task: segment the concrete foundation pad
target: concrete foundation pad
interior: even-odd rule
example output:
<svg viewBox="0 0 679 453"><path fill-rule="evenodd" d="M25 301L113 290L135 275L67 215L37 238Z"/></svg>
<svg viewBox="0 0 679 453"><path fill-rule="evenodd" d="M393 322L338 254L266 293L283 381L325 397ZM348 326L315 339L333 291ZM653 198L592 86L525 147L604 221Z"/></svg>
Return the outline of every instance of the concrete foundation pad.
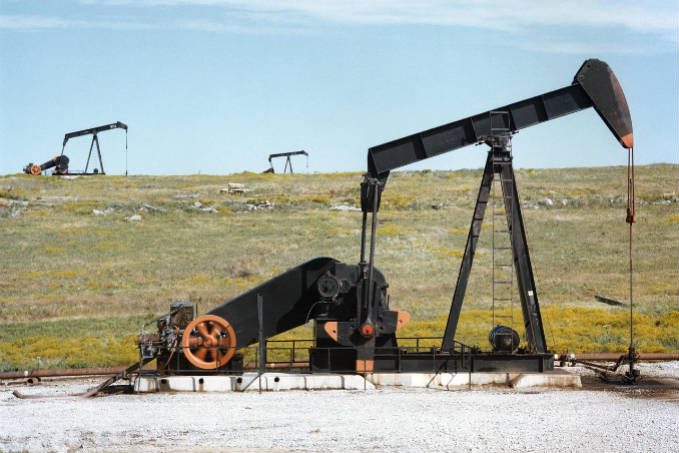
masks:
<svg viewBox="0 0 679 453"><path fill-rule="evenodd" d="M256 373L245 373L240 376L140 376L134 380L134 391L139 393L160 392L230 392L300 390L369 390L381 387L456 389L484 386L501 386L513 388L548 387L582 387L579 375L558 371L551 371L542 373L504 373L492 372L462 373L375 373L364 375L303 374L283 373L265 373L260 376Z"/></svg>
<svg viewBox="0 0 679 453"><path fill-rule="evenodd" d="M368 382L362 377L358 375L305 374L269 373L265 373L260 376L256 373L244 373L240 379L236 378L236 384L235 391L259 391L261 381L261 391L268 391L295 390L352 390L375 389L374 385Z"/></svg>
<svg viewBox="0 0 679 453"><path fill-rule="evenodd" d="M567 373L568 372L552 372L554 373L530 374L522 374L513 379L511 383L512 387L516 388L537 387L570 387L581 388L582 386L581 379L579 375Z"/></svg>
<svg viewBox="0 0 679 453"><path fill-rule="evenodd" d="M139 393L160 392L232 392L255 391L309 390L362 390L375 389L374 385L359 375L292 374L280 373L265 373L260 376L256 373L245 373L240 376L167 376L163 377L147 376L140 376L134 380L134 391Z"/></svg>
<svg viewBox="0 0 679 453"><path fill-rule="evenodd" d="M541 387L582 387L580 376L560 371L551 371L540 373L512 373L490 372L458 373L376 373L366 375L366 379L377 386L395 386L417 388L428 388L451 389L467 387L490 386L504 386L514 388Z"/></svg>
<svg viewBox="0 0 679 453"><path fill-rule="evenodd" d="M139 376L134 381L134 391L139 393L160 392L229 392L235 390L238 377L234 376L168 376L164 377L146 376Z"/></svg>

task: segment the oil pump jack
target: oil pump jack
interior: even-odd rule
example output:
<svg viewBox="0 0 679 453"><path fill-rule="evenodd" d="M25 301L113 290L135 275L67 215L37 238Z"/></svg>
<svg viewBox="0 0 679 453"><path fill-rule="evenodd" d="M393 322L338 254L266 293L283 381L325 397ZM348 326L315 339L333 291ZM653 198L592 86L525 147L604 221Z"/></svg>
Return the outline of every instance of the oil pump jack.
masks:
<svg viewBox="0 0 679 453"><path fill-rule="evenodd" d="M62 144L62 150L60 155L53 158L41 165L30 163L23 169L24 173L34 175L40 175L42 172L54 167L52 175L65 175L69 174L80 175L105 175L98 136L99 133L113 129L120 128L125 130L126 136L126 153L127 151L127 134L128 126L118 120L117 122L91 128L70 132L65 134ZM92 135L88 156L84 171L78 172L69 171L68 167L70 160L64 153L65 146L70 139L87 135ZM99 162L99 168L94 168L92 172L88 172L93 150L95 145Z"/></svg>
<svg viewBox="0 0 679 453"><path fill-rule="evenodd" d="M275 173L272 161L274 158L278 158L285 157L286 159L285 166L283 171L284 175L289 169L291 175L293 173L292 163L291 156L302 155L306 156L307 160L307 168L308 166L308 158L309 154L304 150L298 150L300 151L287 152L270 154L268 158L270 168L261 173Z"/></svg>
<svg viewBox="0 0 679 453"><path fill-rule="evenodd" d="M510 135L521 129L593 107L622 146L630 149L633 145L632 122L623 92L611 68L601 60L589 59L581 66L571 84L562 88L370 148L368 152L368 170L361 185L362 229L359 264L354 265L323 257L312 259L197 317L193 303L174 303L169 314L157 320L158 332L139 336L142 361L158 357L159 368L170 371L199 370L238 371L237 350L314 320L314 346L309 349L309 369L320 372L429 371L541 371L553 368L553 356L547 349L534 279L512 164ZM409 314L389 308L388 286L385 276L374 266L378 207L391 170L475 143L487 143L489 149L448 319L441 346L423 350L399 347L395 332L409 320ZM519 334L506 326L495 327L491 333L492 350L484 351L455 341L455 333L492 182L497 174L500 178L512 255L524 319L527 347L518 350Z"/></svg>

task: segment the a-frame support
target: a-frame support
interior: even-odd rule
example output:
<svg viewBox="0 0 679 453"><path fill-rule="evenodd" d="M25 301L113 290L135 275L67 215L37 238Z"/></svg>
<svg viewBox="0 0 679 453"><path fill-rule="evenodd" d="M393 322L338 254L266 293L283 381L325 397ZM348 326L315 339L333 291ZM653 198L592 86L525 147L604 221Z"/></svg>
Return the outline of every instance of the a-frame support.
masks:
<svg viewBox="0 0 679 453"><path fill-rule="evenodd" d="M484 217L494 176L499 174L512 250L513 262L516 273L529 352L538 353L546 353L546 344L532 268L527 244L526 236L512 164L512 157L506 146L508 137L491 137L491 147L487 159L458 276L447 324L442 343L442 351L451 351L454 343L455 334L476 248Z"/></svg>
<svg viewBox="0 0 679 453"><path fill-rule="evenodd" d="M286 161L284 169L284 174L287 172L288 166L290 170L290 174L293 174L293 171L291 159L290 155L288 155Z"/></svg>
<svg viewBox="0 0 679 453"><path fill-rule="evenodd" d="M92 153L93 147L96 143L96 148L98 157L100 164L100 173L105 174L104 168L99 145L97 133L95 132L92 139L87 160L84 172L86 174L88 173L88 169ZM63 149L62 152L63 154Z"/></svg>
<svg viewBox="0 0 679 453"><path fill-rule="evenodd" d="M294 174L292 165L291 156L300 155L305 155L307 158L307 168L308 166L308 153L302 149L298 151L270 154L268 158L269 163L271 167L263 173L270 173L268 172L274 173L272 161L273 158L286 157L285 168L284 166L283 174L287 173L289 167L290 174Z"/></svg>

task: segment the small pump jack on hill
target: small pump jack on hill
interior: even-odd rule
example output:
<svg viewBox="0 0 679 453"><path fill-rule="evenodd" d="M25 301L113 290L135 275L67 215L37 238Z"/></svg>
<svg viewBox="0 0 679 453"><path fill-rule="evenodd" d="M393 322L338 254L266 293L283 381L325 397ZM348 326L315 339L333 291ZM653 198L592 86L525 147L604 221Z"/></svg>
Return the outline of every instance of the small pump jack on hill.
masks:
<svg viewBox="0 0 679 453"><path fill-rule="evenodd" d="M298 150L300 151L287 152L270 154L268 158L270 168L269 168L261 173L275 173L272 161L274 158L278 158L285 157L286 159L285 166L283 171L284 175L289 170L290 174L293 174L293 170L291 156L302 155L306 156L307 160L307 168L308 166L308 153L304 150Z"/></svg>
<svg viewBox="0 0 679 453"><path fill-rule="evenodd" d="M126 143L125 148L127 153L127 134L128 126L120 121L117 122L82 130L66 133L63 140L61 154L48 161L41 165L30 163L23 168L23 173L34 175L40 175L42 172L54 167L52 175L59 176L70 174L71 175L103 175L105 174L98 137L98 134L105 131L118 128L124 129L126 134ZM92 139L84 171L77 172L69 171L69 167L70 159L64 153L65 146L70 139L86 135L92 135ZM100 168L95 168L90 172L88 172L93 150L95 145Z"/></svg>

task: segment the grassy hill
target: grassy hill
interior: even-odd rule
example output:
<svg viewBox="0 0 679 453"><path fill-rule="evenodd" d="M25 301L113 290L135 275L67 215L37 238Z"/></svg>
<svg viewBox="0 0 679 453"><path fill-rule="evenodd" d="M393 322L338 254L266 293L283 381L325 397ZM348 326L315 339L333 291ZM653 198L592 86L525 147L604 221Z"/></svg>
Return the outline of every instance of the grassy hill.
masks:
<svg viewBox="0 0 679 453"><path fill-rule="evenodd" d="M0 370L24 367L47 366L90 366L126 364L137 358L133 340L142 322L167 311L172 300L191 300L205 311L311 257L329 256L352 264L359 260L361 213L332 209L337 205L357 207L361 174L265 175L246 173L222 176L103 176L71 179L17 175L0 176L0 258L3 265L0 281ZM519 170L517 177L548 343L554 351L623 351L628 343L627 308L601 305L593 295L628 301L628 227L625 221L625 167ZM390 282L391 305L409 311L413 319L401 335L442 336L482 170L457 171L396 172L389 179L379 217L376 263ZM637 168L638 221L634 228L635 296L638 348L646 352L676 350L679 315L677 311L678 202L677 165L652 165ZM458 340L485 347L490 327L491 218L489 214L479 244L458 333ZM230 182L246 184L247 193L235 195L219 191ZM308 326L285 336L311 336ZM516 324L521 324L517 296L514 311Z"/></svg>

